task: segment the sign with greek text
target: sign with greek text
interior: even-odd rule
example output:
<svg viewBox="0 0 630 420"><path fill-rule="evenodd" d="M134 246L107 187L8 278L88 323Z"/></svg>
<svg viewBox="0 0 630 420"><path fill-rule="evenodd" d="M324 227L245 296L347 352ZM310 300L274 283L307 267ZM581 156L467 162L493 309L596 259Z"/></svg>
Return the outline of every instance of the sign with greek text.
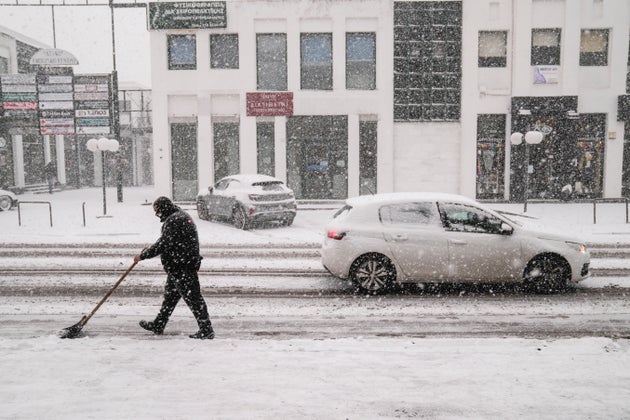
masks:
<svg viewBox="0 0 630 420"><path fill-rule="evenodd" d="M247 116L289 116L293 115L293 92L248 92L246 95L246 106Z"/></svg>
<svg viewBox="0 0 630 420"><path fill-rule="evenodd" d="M202 2L192 1L190 2L154 2L148 3L148 24L149 30L194 29L227 28L226 1L218 1Z"/></svg>

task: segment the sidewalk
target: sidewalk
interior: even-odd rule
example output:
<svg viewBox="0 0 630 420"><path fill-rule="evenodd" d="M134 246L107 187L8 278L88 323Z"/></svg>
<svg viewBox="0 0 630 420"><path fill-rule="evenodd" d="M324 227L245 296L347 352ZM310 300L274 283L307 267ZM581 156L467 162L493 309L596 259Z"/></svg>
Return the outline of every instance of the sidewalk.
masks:
<svg viewBox="0 0 630 420"><path fill-rule="evenodd" d="M45 203L35 204L26 203L21 206L21 227L18 222L18 211L0 212L1 243L74 244L96 244L100 243L142 245L153 243L160 233L161 224L154 215L150 205L156 197L152 187L131 187L124 189L124 203L117 203L115 188L107 188L107 217L103 217L103 202L102 189L96 188L64 191L52 194L24 194L17 197L22 201L50 202L53 227L50 226L49 206ZM545 228L576 236L589 244L630 244L630 224L626 224L626 209L624 203L601 203L597 205L597 224L593 223L593 203L529 203L526 217L509 216L514 219L528 225L541 225ZM238 246L318 246L322 240L325 226L341 203L337 201L330 204L314 203L303 203L292 227L257 228L249 231L237 230L227 223L208 222L198 219L194 205L183 206L193 217L197 224L202 245ZM523 212L523 203L489 203L489 207L518 215ZM84 227L83 209L85 209L85 223Z"/></svg>

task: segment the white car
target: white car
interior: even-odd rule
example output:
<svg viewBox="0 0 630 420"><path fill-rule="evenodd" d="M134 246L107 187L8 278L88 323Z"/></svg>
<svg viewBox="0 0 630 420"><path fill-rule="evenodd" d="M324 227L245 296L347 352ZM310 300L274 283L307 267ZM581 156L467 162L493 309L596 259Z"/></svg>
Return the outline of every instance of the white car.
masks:
<svg viewBox="0 0 630 420"><path fill-rule="evenodd" d="M6 190L0 189L0 211L6 211L16 206L18 202L17 198L15 194L11 192Z"/></svg>
<svg viewBox="0 0 630 420"><path fill-rule="evenodd" d="M530 230L474 200L457 195L434 193L394 193L349 198L328 225L321 253L323 266L334 276L354 281L363 291L376 292L386 290L398 283L466 282L483 283L523 282L530 288L539 292L555 292L575 284L589 276L590 255L583 242L573 238Z"/></svg>
<svg viewBox="0 0 630 420"><path fill-rule="evenodd" d="M297 209L294 192L290 189L280 180L269 176L255 174L257 175L235 175L226 177L218 181L214 186L210 186L206 191L200 191L196 201L199 218L205 220L213 218L221 218L231 221L238 229L248 229L253 223L274 221L289 226L293 223Z"/></svg>

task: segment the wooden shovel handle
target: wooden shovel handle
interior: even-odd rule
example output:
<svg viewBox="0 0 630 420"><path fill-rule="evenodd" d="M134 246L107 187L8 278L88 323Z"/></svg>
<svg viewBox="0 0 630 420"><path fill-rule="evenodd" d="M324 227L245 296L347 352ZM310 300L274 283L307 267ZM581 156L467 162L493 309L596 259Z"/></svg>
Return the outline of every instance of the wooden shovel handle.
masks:
<svg viewBox="0 0 630 420"><path fill-rule="evenodd" d="M92 316L109 297L121 283L136 265L137 263L135 260L133 263L127 270L119 279L108 292L99 302L89 315L85 316L81 321L81 325L85 325Z"/></svg>

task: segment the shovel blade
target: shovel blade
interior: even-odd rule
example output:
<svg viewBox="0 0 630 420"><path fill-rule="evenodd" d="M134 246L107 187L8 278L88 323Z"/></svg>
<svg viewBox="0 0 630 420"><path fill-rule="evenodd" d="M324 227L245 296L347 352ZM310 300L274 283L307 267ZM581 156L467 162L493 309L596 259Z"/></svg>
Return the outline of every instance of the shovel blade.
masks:
<svg viewBox="0 0 630 420"><path fill-rule="evenodd" d="M64 339L67 338L71 338L69 339L83 337L82 330L86 316L82 316L84 317L77 323L71 326L61 330L58 334L60 338Z"/></svg>

